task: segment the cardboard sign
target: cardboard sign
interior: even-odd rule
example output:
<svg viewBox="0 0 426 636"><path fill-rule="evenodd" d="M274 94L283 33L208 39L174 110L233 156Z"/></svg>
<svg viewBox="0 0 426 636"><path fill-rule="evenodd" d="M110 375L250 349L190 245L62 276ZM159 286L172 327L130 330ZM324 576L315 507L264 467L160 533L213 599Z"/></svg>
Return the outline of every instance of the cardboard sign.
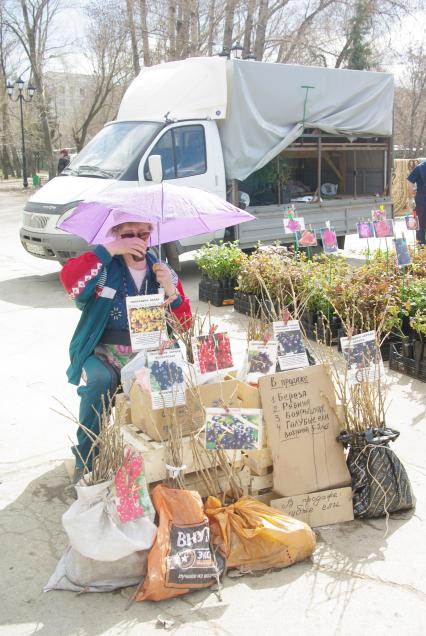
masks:
<svg viewBox="0 0 426 636"><path fill-rule="evenodd" d="M282 496L287 496L307 493L350 485L351 479L346 463L343 447L336 439L339 432L338 421L331 407L335 405L334 391L326 365L316 365L302 369L282 372L260 378L259 387L264 417L267 429L268 443L272 453L274 472L274 490Z"/></svg>
<svg viewBox="0 0 426 636"><path fill-rule="evenodd" d="M336 489L317 492L271 500L270 505L287 515L297 519L306 523L313 528L317 527L354 520L351 486L344 488Z"/></svg>

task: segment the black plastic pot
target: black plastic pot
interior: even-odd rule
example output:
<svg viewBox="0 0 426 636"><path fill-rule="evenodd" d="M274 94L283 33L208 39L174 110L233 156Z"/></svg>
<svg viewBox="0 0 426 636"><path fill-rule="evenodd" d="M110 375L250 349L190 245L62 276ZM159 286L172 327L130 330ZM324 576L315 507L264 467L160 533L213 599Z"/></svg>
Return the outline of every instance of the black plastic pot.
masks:
<svg viewBox="0 0 426 636"><path fill-rule="evenodd" d="M416 348L416 342L409 343L390 344L389 368L424 382L426 382L426 359L420 356L419 347ZM411 356L404 355L411 352ZM424 357L424 346L423 348L423 355Z"/></svg>
<svg viewBox="0 0 426 636"><path fill-rule="evenodd" d="M228 278L220 280L213 280L203 277L199 284L199 301L209 302L213 305L219 307L225 305L230 305L234 304L234 299L236 280Z"/></svg>
<svg viewBox="0 0 426 636"><path fill-rule="evenodd" d="M259 302L257 296L253 294L248 294L240 291L236 291L234 295L234 310L245 315L254 315L258 312L259 306Z"/></svg>

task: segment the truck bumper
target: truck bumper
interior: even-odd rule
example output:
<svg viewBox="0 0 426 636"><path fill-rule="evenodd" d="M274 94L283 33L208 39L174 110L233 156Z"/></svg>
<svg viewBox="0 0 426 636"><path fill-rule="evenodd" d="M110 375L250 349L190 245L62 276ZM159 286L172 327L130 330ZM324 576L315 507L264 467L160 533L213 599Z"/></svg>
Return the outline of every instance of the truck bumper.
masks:
<svg viewBox="0 0 426 636"><path fill-rule="evenodd" d="M69 258L74 257L92 248L83 240L73 235L51 234L43 232L37 232L31 229L20 228L20 240L25 250L30 254L39 258L63 262Z"/></svg>

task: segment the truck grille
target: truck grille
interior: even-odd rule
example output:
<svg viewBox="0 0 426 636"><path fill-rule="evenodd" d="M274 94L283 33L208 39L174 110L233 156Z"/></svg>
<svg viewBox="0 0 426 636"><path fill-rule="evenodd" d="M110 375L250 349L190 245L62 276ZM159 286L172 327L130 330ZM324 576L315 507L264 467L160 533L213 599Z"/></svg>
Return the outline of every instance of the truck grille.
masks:
<svg viewBox="0 0 426 636"><path fill-rule="evenodd" d="M39 213L24 212L23 217L23 226L29 228L34 228L43 229L46 225L49 219L49 215L37 214Z"/></svg>

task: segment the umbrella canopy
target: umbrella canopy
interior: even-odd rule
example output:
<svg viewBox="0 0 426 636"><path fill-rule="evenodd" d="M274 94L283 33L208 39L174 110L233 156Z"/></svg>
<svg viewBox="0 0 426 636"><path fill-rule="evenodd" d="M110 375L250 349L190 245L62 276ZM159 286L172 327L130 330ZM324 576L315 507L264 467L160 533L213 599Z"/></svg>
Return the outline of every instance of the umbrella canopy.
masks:
<svg viewBox="0 0 426 636"><path fill-rule="evenodd" d="M153 224L152 243L158 244L216 231L254 219L255 217L212 194L199 189L182 186L175 186L165 182L145 187L116 189L95 201L83 201L58 227L67 232L77 235L91 244L106 244L114 239L111 229L117 225L128 222L145 222Z"/></svg>

